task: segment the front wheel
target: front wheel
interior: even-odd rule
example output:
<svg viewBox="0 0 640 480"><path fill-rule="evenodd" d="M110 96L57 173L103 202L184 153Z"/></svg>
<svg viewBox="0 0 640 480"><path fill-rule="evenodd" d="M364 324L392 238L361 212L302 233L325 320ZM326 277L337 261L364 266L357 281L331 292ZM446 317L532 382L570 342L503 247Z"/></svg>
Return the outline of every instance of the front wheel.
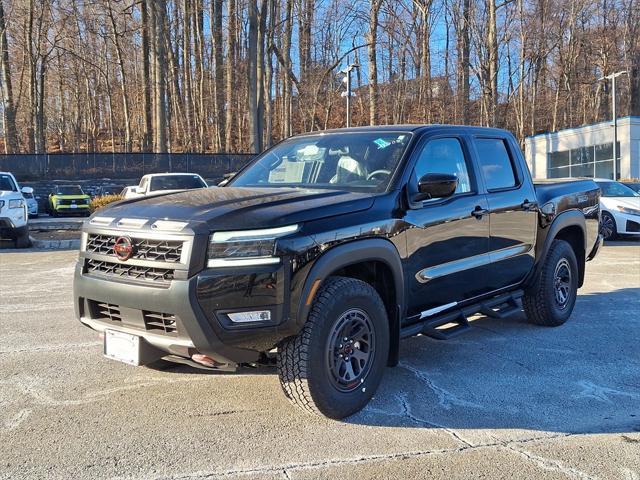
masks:
<svg viewBox="0 0 640 480"><path fill-rule="evenodd" d="M284 340L279 346L277 362L280 382L285 394L293 404L307 412L340 420L362 409L369 401L379 385L387 360L389 348L389 326L385 306L375 289L365 282L356 279L341 277L329 277L318 292L307 321L298 336Z"/></svg>
<svg viewBox="0 0 640 480"><path fill-rule="evenodd" d="M544 261L540 275L534 284L526 290L523 299L523 304L525 312L529 321L536 324L546 326L559 326L565 323L570 316L575 305L579 273L575 254L570 244L563 240L554 240Z"/></svg>
<svg viewBox="0 0 640 480"><path fill-rule="evenodd" d="M31 244L29 233L29 229L27 227L23 227L20 231L16 237L15 242L15 246L19 249L28 248Z"/></svg>
<svg viewBox="0 0 640 480"><path fill-rule="evenodd" d="M601 217L600 226L600 232L604 240L614 240L617 235L617 228L615 220L613 216L608 212L603 212Z"/></svg>

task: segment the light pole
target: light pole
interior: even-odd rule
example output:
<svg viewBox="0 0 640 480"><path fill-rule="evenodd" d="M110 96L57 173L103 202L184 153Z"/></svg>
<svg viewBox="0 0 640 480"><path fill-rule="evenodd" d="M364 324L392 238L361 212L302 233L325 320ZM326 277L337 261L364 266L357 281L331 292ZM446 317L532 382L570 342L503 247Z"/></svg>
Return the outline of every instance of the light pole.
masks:
<svg viewBox="0 0 640 480"><path fill-rule="evenodd" d="M346 74L342 81L346 83L346 91L341 94L342 96L346 97L346 126L348 129L351 125L351 98L354 94L352 93L351 86L351 72L355 69L361 66L358 64L350 64L343 70L341 70L341 73Z"/></svg>
<svg viewBox="0 0 640 480"><path fill-rule="evenodd" d="M616 78L627 73L627 71L619 71L600 78L599 81L606 80L610 79L612 83L612 111L614 131L613 148L613 180L617 182L617 158L618 154L617 149L617 112L616 89Z"/></svg>

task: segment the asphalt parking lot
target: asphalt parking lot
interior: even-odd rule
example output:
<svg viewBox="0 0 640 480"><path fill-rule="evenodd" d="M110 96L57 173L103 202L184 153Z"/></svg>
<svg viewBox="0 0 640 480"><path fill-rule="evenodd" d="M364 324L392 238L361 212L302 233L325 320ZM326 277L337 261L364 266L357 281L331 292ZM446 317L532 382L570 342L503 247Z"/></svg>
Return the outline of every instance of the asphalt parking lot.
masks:
<svg viewBox="0 0 640 480"><path fill-rule="evenodd" d="M470 333L444 343L421 336L403 342L401 366L388 370L376 397L364 411L342 422L310 417L293 409L284 398L274 371L249 371L238 374L211 374L184 367L163 371L131 367L102 358L98 335L76 322L72 307L71 284L76 252L2 251L0 260L0 478L255 478L259 479L354 478L515 478L640 479L640 242L618 242L607 245L589 268L572 318L565 326L554 329L527 325L523 313L506 320L479 318Z"/></svg>

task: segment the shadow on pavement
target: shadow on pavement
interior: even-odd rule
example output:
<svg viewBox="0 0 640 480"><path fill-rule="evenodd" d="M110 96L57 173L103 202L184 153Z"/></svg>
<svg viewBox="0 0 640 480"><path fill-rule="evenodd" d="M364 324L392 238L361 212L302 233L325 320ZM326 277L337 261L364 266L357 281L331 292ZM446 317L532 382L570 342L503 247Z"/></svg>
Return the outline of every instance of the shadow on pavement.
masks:
<svg viewBox="0 0 640 480"><path fill-rule="evenodd" d="M348 423L368 425L416 428L522 429L570 433L592 433L640 431L640 314L640 287L604 293L581 294L572 318L558 329L528 324L523 312L502 320L484 317L474 320L471 332L447 342L420 336L405 340L401 347L400 366L387 369L375 397L364 410L348 419Z"/></svg>

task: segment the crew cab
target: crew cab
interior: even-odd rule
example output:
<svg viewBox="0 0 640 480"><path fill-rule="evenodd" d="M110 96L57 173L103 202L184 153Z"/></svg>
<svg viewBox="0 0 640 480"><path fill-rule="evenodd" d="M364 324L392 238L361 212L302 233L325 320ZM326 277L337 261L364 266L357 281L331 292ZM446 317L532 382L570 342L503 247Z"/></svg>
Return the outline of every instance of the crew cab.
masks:
<svg viewBox="0 0 640 480"><path fill-rule="evenodd" d="M231 370L242 364L276 364L284 394L302 410L335 418L343 418L363 408L377 389L385 367L398 364L400 339L420 334L444 340L470 329L469 318L477 313L502 318L524 309L529 321L542 326L560 326L569 319L584 278L585 262L595 256L602 242L598 233L600 189L590 180L533 182L517 142L509 132L496 129L442 125L369 127L318 132L292 137L260 155L222 187L120 201L85 222L74 284L75 309L80 322L104 335L104 354L136 366L167 360L212 369Z"/></svg>
<svg viewBox="0 0 640 480"><path fill-rule="evenodd" d="M27 204L24 195L33 194L33 189L30 187L19 188L18 183L13 175L8 172L0 172L0 238L14 240L16 248L25 248L30 245Z"/></svg>

